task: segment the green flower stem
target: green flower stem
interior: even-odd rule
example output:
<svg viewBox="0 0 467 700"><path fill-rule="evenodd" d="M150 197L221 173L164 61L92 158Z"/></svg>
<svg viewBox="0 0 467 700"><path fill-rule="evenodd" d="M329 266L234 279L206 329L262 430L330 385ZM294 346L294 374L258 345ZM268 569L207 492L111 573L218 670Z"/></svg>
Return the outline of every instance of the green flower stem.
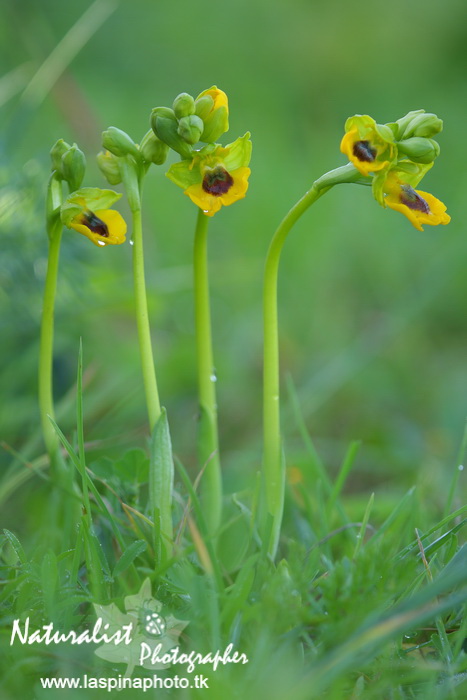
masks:
<svg viewBox="0 0 467 700"><path fill-rule="evenodd" d="M62 231L60 227L50 238L49 243L48 261L44 293L40 338L38 387L41 422L44 440L50 460L52 476L56 467L56 459L58 447L58 439L55 431L48 417L55 419L53 399L53 380L52 373L53 361L54 311Z"/></svg>
<svg viewBox="0 0 467 700"><path fill-rule="evenodd" d="M326 174L315 182L307 193L295 204L282 221L275 233L268 251L265 268L263 292L264 354L263 365L263 468L265 487L267 515L272 522L268 551L273 559L277 550L283 513L285 481L285 460L283 455L280 424L279 355L277 299L278 270L283 245L292 227L307 209L334 185L345 182L356 182L363 179L353 165L349 164ZM365 185L370 178L364 178Z"/></svg>
<svg viewBox="0 0 467 700"><path fill-rule="evenodd" d="M141 208L132 208L133 228L133 262L134 286L137 324L145 394L150 428L152 432L161 414L161 410L155 370L150 332L148 311L145 278Z"/></svg>
<svg viewBox="0 0 467 700"><path fill-rule="evenodd" d="M203 497L207 524L211 535L216 532L220 524L222 500L222 482L219 452L215 375L212 346L208 272L207 245L208 217L199 209L195 233L194 250L194 277L195 323L199 401L200 407L200 425L198 449L201 466L205 468L203 479L204 489Z"/></svg>

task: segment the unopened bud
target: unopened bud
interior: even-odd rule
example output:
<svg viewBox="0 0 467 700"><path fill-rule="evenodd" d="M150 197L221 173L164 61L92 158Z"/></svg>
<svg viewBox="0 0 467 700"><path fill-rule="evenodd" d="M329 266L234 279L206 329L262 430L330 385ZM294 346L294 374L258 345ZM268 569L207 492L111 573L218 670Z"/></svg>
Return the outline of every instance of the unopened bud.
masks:
<svg viewBox="0 0 467 700"><path fill-rule="evenodd" d="M118 158L108 151L98 153L96 158L98 166L100 170L110 185L117 185L121 183L122 179L119 165Z"/></svg>
<svg viewBox="0 0 467 700"><path fill-rule="evenodd" d="M156 136L168 146L180 154L185 159L191 159L193 155L193 149L187 142L182 139L178 133L178 124L173 111L166 108L156 108L152 110L151 119L151 126Z"/></svg>
<svg viewBox="0 0 467 700"><path fill-rule="evenodd" d="M177 119L179 119L195 114L195 102L193 97L187 93L180 93L175 99L173 103L173 110Z"/></svg>
<svg viewBox="0 0 467 700"><path fill-rule="evenodd" d="M439 144L432 139L419 137L412 137L399 142L397 145L399 152L403 153L409 157L412 161L425 164L432 163L439 154L440 150Z"/></svg>
<svg viewBox="0 0 467 700"><path fill-rule="evenodd" d="M62 168L63 178L68 182L71 193L72 192L80 188L84 178L86 167L86 160L83 152L79 149L77 145L73 144L62 156Z"/></svg>
<svg viewBox="0 0 467 700"><path fill-rule="evenodd" d="M103 132L102 137L102 146L116 156L123 157L131 155L137 159L139 158L139 152L136 145L128 134L120 129L112 126Z"/></svg>
<svg viewBox="0 0 467 700"><path fill-rule="evenodd" d="M427 113L423 110L417 110L408 113L407 115L396 122L398 126L398 133L396 137L399 141L414 137L425 137L430 138L443 130L443 121L432 113Z"/></svg>
<svg viewBox="0 0 467 700"><path fill-rule="evenodd" d="M203 95L202 97L198 97L195 103L195 114L199 116L203 120L207 117L212 110L214 105L214 99L209 95Z"/></svg>
<svg viewBox="0 0 467 700"><path fill-rule="evenodd" d="M192 145L196 144L199 141L204 129L203 120L194 114L189 116L184 117L179 120L178 129L178 133L183 139L183 140Z"/></svg>
<svg viewBox="0 0 467 700"><path fill-rule="evenodd" d="M52 170L57 172L58 176L63 180L62 163L62 156L71 148L70 144L69 144L62 139L59 139L54 145L51 150L50 153L52 164Z"/></svg>
<svg viewBox="0 0 467 700"><path fill-rule="evenodd" d="M156 136L153 130L149 130L144 137L140 145L140 151L145 161L149 163L153 163L157 165L160 165L164 163L168 155L169 147Z"/></svg>

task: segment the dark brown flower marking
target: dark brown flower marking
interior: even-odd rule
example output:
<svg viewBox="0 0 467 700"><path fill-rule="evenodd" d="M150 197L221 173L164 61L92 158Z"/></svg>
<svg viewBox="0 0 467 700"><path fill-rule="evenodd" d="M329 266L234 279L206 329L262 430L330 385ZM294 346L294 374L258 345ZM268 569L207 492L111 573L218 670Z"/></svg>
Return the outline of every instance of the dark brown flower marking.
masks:
<svg viewBox="0 0 467 700"><path fill-rule="evenodd" d="M375 162L377 152L376 149L372 148L369 141L365 140L361 140L354 143L353 148L353 153L356 158L361 161L366 162Z"/></svg>
<svg viewBox="0 0 467 700"><path fill-rule="evenodd" d="M89 210L84 212L82 216L82 223L86 226L93 232L105 238L109 237L109 232L106 224L93 213L93 212Z"/></svg>
<svg viewBox="0 0 467 700"><path fill-rule="evenodd" d="M214 196L220 196L227 193L234 183L232 176L222 167L218 165L215 169L206 171L203 178L202 187L205 192Z"/></svg>
<svg viewBox="0 0 467 700"><path fill-rule="evenodd" d="M427 202L409 185L405 184L406 185L401 185L401 191L399 196L401 203L405 205L409 208L413 210L422 212L426 214L430 214L431 212L430 208Z"/></svg>

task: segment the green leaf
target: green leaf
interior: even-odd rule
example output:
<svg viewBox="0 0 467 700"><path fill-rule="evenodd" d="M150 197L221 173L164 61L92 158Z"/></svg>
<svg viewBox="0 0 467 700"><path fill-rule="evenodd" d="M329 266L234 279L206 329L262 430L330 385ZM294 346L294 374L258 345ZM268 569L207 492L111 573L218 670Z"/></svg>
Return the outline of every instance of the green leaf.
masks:
<svg viewBox="0 0 467 700"><path fill-rule="evenodd" d="M23 564L27 562L26 555L23 548L18 539L10 530L4 529L3 531L5 536L13 549L19 560Z"/></svg>
<svg viewBox="0 0 467 700"><path fill-rule="evenodd" d="M135 559L143 552L147 549L147 543L143 540L136 540L125 550L113 569L112 576L114 578L126 570Z"/></svg>
<svg viewBox="0 0 467 700"><path fill-rule="evenodd" d="M171 442L166 411L163 407L160 416L154 428L151 439L149 477L149 498L151 513L154 518L155 527L159 519L161 537L163 549L169 557L173 538L172 521L172 497L174 473L174 468Z"/></svg>

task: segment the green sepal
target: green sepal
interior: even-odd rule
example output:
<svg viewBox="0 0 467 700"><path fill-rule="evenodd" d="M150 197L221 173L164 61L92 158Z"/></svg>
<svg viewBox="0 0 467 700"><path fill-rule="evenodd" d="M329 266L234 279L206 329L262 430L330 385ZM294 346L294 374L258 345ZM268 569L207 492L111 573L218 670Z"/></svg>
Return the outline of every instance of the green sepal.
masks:
<svg viewBox="0 0 467 700"><path fill-rule="evenodd" d="M172 164L166 174L167 177L178 186L185 190L192 185L199 183L202 179L199 163L199 161L196 157L193 161L185 160Z"/></svg>
<svg viewBox="0 0 467 700"><path fill-rule="evenodd" d="M60 214L61 220L65 226L69 227L74 217L79 214L84 210L94 211L109 209L122 195L111 190L105 190L97 188L83 188L74 192L67 197L60 209Z"/></svg>
<svg viewBox="0 0 467 700"><path fill-rule="evenodd" d="M386 207L384 199L384 185L386 181L388 170L384 168L384 170L379 171L373 176L372 185L372 192L375 199L381 206Z"/></svg>
<svg viewBox="0 0 467 700"><path fill-rule="evenodd" d="M193 97L187 93L180 93L175 99L173 103L173 110L175 115L177 119L178 119L195 114L195 101Z"/></svg>
<svg viewBox="0 0 467 700"><path fill-rule="evenodd" d="M375 129L379 136L385 141L389 143L394 143L394 133L390 126L385 124L379 124L375 123Z"/></svg>
<svg viewBox="0 0 467 700"><path fill-rule="evenodd" d="M62 155L62 171L64 179L68 182L71 193L79 188L83 181L86 168L86 161L84 153L79 149L76 143Z"/></svg>
<svg viewBox="0 0 467 700"><path fill-rule="evenodd" d="M395 122L391 122L393 123L386 123L385 126L389 128L390 128L391 131L394 139L396 138L399 132L399 127L397 123Z"/></svg>
<svg viewBox="0 0 467 700"><path fill-rule="evenodd" d="M356 128L361 138L365 138L367 135L371 135L371 132L376 132L382 140L390 144L394 143L394 133L388 124L377 124L373 118L368 115L355 115L346 119L345 130L347 132L354 128Z"/></svg>
<svg viewBox="0 0 467 700"><path fill-rule="evenodd" d="M172 500L174 473L174 466L171 441L166 411L162 406L161 414L156 423L152 432L150 448L149 495L151 514L154 518L159 520L162 548L166 556L170 556L171 546L173 538L172 511Z"/></svg>
<svg viewBox="0 0 467 700"><path fill-rule="evenodd" d="M239 168L248 166L251 158L252 148L252 143L250 139L251 133L247 132L225 148L228 153L221 156L223 162L227 170L231 172Z"/></svg>
<svg viewBox="0 0 467 700"><path fill-rule="evenodd" d="M420 182L433 165L433 161L427 164L413 162L410 160L402 160L392 167L391 171L402 173L404 182L408 184L414 188L417 187Z"/></svg>

